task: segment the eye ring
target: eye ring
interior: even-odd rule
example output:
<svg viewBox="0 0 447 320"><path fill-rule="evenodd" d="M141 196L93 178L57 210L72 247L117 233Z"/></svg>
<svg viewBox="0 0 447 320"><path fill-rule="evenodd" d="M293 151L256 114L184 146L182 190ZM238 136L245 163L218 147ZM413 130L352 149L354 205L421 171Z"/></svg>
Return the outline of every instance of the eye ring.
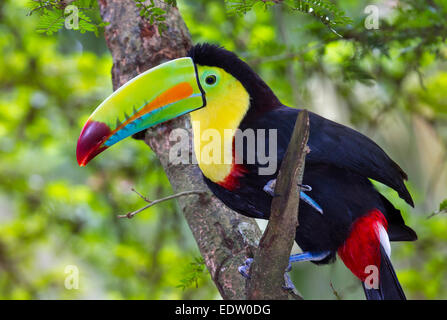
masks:
<svg viewBox="0 0 447 320"><path fill-rule="evenodd" d="M212 74L207 76L206 75L205 81L207 85L213 85L217 82L217 78L216 75Z"/></svg>

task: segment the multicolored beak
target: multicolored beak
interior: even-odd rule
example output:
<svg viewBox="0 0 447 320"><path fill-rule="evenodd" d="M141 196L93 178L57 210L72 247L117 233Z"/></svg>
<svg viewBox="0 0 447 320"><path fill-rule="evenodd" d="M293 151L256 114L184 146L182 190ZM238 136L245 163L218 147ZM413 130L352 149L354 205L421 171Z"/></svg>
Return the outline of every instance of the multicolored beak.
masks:
<svg viewBox="0 0 447 320"><path fill-rule="evenodd" d="M80 166L84 166L98 154L119 141L140 131L198 109L206 105L206 101L198 80L195 67L191 58L186 57L170 61L144 72L126 83L100 104L87 121L82 130L77 145L77 160Z"/></svg>

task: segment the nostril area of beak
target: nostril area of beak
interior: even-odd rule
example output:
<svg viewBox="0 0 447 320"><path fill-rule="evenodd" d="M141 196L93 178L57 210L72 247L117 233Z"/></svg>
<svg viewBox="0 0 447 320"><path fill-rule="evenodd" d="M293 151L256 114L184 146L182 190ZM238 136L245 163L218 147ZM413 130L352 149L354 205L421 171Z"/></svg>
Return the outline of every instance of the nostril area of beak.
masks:
<svg viewBox="0 0 447 320"><path fill-rule="evenodd" d="M78 141L76 154L78 163L80 166L84 166L93 158L98 154L108 147L102 146L105 138L109 136L111 132L111 130L105 123L94 121L89 120L84 127L82 131Z"/></svg>

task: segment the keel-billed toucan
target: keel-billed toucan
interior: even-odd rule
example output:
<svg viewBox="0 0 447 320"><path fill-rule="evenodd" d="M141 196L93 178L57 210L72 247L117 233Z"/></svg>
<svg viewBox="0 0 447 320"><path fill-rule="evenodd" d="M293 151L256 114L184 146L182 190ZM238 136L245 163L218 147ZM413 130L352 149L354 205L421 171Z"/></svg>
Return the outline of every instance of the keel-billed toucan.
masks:
<svg viewBox="0 0 447 320"><path fill-rule="evenodd" d="M291 260L310 260L317 264L333 262L337 253L349 269L361 280L368 299L401 299L405 298L390 261L390 241L411 241L417 238L415 232L405 225L400 213L387 199L376 190L369 179L374 179L396 190L401 198L413 207L413 201L404 183L407 177L403 170L374 142L359 132L324 118L310 112L310 134L308 143L310 151L306 158L303 185L308 185L307 195L316 205L309 205L311 201L300 201L299 220L295 240L304 253ZM187 57L170 61L147 71L126 83L103 102L89 118L80 135L77 147L77 160L81 166L85 165L95 156L117 142L140 131L178 116L191 112L196 157L205 142L201 138L204 131L212 129L223 137L226 129L267 129L276 129L276 144L278 168L287 148L299 110L283 105L263 80L244 62L233 53L215 45L199 44L191 49ZM242 152L237 152L233 136L222 143L222 156L229 156L232 161L213 162L197 160L206 182L215 195L230 208L249 217L269 219L272 196L271 192L265 192L265 187L277 177L278 169L269 174L259 174L259 168L264 166L257 160L249 164L244 158L253 146L245 144ZM376 266L377 281L367 278L373 274ZM315 210L321 207L322 213Z"/></svg>

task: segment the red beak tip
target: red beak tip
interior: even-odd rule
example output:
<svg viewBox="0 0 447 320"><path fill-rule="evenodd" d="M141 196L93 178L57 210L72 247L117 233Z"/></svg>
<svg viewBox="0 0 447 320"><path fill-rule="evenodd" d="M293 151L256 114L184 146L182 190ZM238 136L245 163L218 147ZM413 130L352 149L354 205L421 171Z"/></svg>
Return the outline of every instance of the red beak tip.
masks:
<svg viewBox="0 0 447 320"><path fill-rule="evenodd" d="M111 131L109 127L105 124L101 122L93 121L89 120L85 125L80 135L77 145L76 155L79 166L83 167L92 159L97 155L108 148L103 145L104 140L110 135Z"/></svg>
<svg viewBox="0 0 447 320"><path fill-rule="evenodd" d="M85 156L81 156L78 154L77 155L77 162L80 167L83 167L89 162L84 160L86 160L86 157ZM79 149L78 147L77 152L78 153Z"/></svg>
<svg viewBox="0 0 447 320"><path fill-rule="evenodd" d="M85 167L88 162L86 162L78 160L78 165L81 167Z"/></svg>

